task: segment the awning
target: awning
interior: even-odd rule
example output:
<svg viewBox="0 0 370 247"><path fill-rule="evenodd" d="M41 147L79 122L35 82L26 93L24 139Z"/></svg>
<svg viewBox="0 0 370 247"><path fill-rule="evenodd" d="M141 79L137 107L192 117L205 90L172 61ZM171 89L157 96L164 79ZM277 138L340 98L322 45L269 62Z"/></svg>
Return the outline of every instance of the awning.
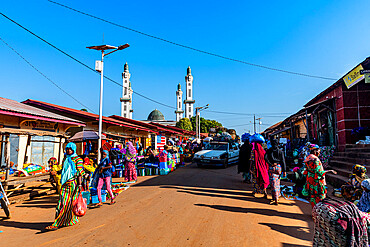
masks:
<svg viewBox="0 0 370 247"><path fill-rule="evenodd" d="M40 136L46 136L63 137L67 137L67 135L59 133L46 131L36 130L21 129L5 128L0 128L0 134L7 134L26 135L30 135L35 136L33 135Z"/></svg>
<svg viewBox="0 0 370 247"><path fill-rule="evenodd" d="M285 128L274 132L270 135L275 135L281 133L290 129L291 129L291 127L287 127Z"/></svg>
<svg viewBox="0 0 370 247"><path fill-rule="evenodd" d="M81 131L76 133L74 136L69 139L69 141L76 142L81 142L89 140L98 140L99 138L99 136L97 132L93 131L85 130L86 131ZM102 134L102 139L106 139L107 138L103 135Z"/></svg>

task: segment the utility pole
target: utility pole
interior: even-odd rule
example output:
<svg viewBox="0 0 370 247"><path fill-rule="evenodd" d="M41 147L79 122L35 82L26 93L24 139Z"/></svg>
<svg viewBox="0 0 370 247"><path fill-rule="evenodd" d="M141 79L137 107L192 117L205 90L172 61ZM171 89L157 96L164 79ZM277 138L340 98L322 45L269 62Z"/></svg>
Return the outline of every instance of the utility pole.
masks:
<svg viewBox="0 0 370 247"><path fill-rule="evenodd" d="M256 133L256 118L254 113L254 124L253 122L254 126L254 133Z"/></svg>
<svg viewBox="0 0 370 247"><path fill-rule="evenodd" d="M197 107L195 108L196 112L196 138L200 140L201 139L200 136L201 131L200 126L200 111L203 110L208 109L209 105L208 103L207 105L206 105L202 107Z"/></svg>

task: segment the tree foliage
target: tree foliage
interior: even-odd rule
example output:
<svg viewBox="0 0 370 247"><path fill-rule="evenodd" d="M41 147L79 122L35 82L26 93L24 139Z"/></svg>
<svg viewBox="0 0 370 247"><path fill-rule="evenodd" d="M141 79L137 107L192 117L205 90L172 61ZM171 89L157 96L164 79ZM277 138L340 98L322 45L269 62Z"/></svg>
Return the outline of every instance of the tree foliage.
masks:
<svg viewBox="0 0 370 247"><path fill-rule="evenodd" d="M205 118L200 117L200 125L201 133L209 133L209 130L212 128L222 127L222 124L218 122L215 120L203 119ZM196 117L192 117L190 121L191 121L192 127L195 132L196 128Z"/></svg>
<svg viewBox="0 0 370 247"><path fill-rule="evenodd" d="M188 118L182 118L181 120L176 123L176 127L189 131L192 131L193 129L192 124Z"/></svg>

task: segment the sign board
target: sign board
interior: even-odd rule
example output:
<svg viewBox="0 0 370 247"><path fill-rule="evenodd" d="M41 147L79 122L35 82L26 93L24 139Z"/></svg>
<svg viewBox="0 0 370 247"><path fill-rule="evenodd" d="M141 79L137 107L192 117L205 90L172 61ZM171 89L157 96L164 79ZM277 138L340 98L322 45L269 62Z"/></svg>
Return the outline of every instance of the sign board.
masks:
<svg viewBox="0 0 370 247"><path fill-rule="evenodd" d="M58 127L58 123L51 122L39 120L27 120L22 123L20 127L24 129L34 129L43 130L56 131Z"/></svg>
<svg viewBox="0 0 370 247"><path fill-rule="evenodd" d="M343 78L344 81L348 89L357 84L360 80L364 79L364 75L361 75L360 71L364 69L363 68L361 64L358 66L346 75Z"/></svg>
<svg viewBox="0 0 370 247"><path fill-rule="evenodd" d="M286 144L287 144L287 138L280 138L279 143Z"/></svg>
<svg viewBox="0 0 370 247"><path fill-rule="evenodd" d="M365 74L370 73L370 70L360 70L360 74L363 74L361 75Z"/></svg>
<svg viewBox="0 0 370 247"><path fill-rule="evenodd" d="M368 73L364 75L365 77L365 83L370 83L370 73Z"/></svg>

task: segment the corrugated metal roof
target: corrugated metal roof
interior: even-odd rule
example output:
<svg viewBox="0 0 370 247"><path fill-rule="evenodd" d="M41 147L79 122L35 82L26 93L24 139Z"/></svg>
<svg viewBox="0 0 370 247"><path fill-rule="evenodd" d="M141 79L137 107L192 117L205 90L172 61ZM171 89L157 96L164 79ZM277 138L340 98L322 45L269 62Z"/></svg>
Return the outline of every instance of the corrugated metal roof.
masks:
<svg viewBox="0 0 370 247"><path fill-rule="evenodd" d="M71 118L66 117L50 112L31 106L9 99L0 97L0 110L11 112L24 114L33 116L37 116L52 119L67 121L69 122L82 123L82 122L76 120Z"/></svg>

